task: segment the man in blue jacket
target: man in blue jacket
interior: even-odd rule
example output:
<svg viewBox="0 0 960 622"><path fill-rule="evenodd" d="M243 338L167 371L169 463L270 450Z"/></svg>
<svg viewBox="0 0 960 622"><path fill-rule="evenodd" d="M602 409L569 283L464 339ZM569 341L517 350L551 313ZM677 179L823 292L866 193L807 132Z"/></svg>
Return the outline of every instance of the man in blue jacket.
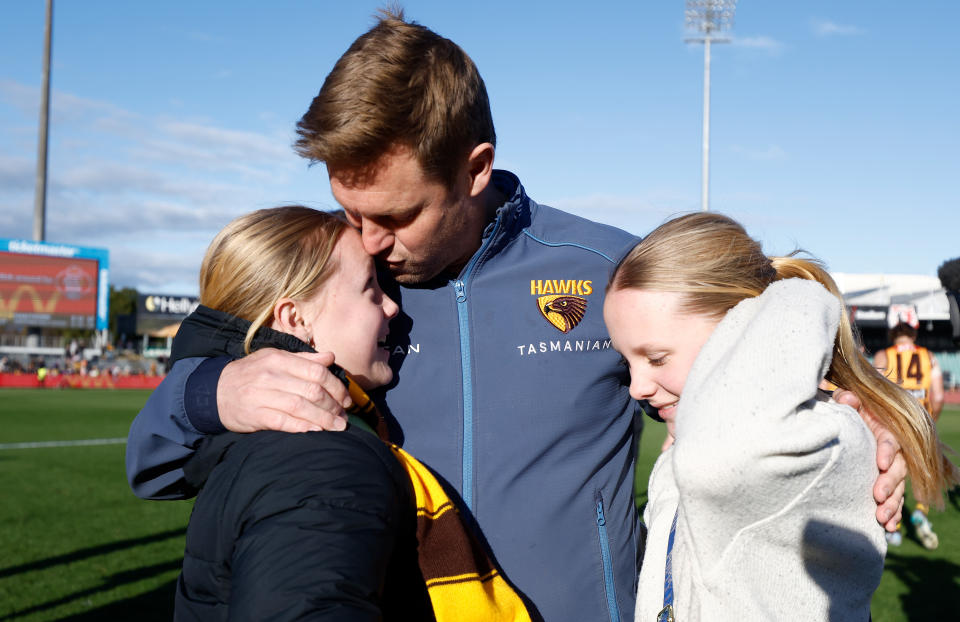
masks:
<svg viewBox="0 0 960 622"><path fill-rule="evenodd" d="M632 235L535 203L512 173L493 169L495 134L485 87L471 59L454 43L398 15L385 13L377 25L357 39L338 61L298 126L297 150L303 156L326 164L333 194L387 275L384 286L402 307L388 338L395 381L378 399L395 440L433 469L458 492L507 576L545 620L629 620L634 612L640 527L632 496L634 431L640 410L628 395L625 369L612 349L602 320L603 292L614 263L638 240ZM326 367L333 356L263 350L243 359L187 359L177 363L132 425L126 466L134 492L147 498L182 498L194 492L184 483L182 467L203 435L222 431L343 429L347 395ZM893 489L903 477L898 470L877 485Z"/></svg>

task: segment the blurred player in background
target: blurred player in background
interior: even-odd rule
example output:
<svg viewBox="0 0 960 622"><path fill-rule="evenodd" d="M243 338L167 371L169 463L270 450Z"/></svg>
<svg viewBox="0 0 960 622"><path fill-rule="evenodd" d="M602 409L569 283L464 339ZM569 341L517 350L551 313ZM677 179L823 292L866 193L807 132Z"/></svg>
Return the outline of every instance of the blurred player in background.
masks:
<svg viewBox="0 0 960 622"><path fill-rule="evenodd" d="M901 386L915 396L931 416L935 423L938 419L943 406L944 392L942 371L935 356L926 348L916 345L919 323L917 311L913 305L897 305L890 306L887 317L892 345L874 355L874 366L890 380ZM924 547L931 550L938 547L938 536L933 531L928 516L929 507L919 501L910 519ZM902 534L898 531L886 533L889 545L898 546L902 543Z"/></svg>

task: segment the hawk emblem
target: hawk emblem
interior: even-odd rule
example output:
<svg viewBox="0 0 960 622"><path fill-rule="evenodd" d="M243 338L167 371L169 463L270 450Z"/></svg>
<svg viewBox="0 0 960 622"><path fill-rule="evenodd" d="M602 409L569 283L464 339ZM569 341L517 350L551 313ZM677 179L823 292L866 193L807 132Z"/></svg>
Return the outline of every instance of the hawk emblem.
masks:
<svg viewBox="0 0 960 622"><path fill-rule="evenodd" d="M580 296L562 295L550 295L542 296L537 299L538 308L545 319L563 333L567 333L578 325L584 316L588 301Z"/></svg>

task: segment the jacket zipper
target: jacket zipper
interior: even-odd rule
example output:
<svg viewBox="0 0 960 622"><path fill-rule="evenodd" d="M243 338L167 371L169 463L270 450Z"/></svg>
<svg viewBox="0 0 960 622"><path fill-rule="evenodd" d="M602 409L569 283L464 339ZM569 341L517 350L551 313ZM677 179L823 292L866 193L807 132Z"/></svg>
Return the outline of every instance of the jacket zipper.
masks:
<svg viewBox="0 0 960 622"><path fill-rule="evenodd" d="M473 485L473 407L472 364L470 352L470 331L466 289L466 284L477 262L496 235L501 221L501 215L498 214L493 230L467 265L461 277L453 284L456 296L460 337L463 407L462 470L462 498L468 509L473 511L475 503Z"/></svg>
<svg viewBox="0 0 960 622"><path fill-rule="evenodd" d="M611 622L620 622L620 614L616 596L612 561L607 531L605 523L603 500L601 498L597 500L596 511L596 520L597 522L606 596L609 615Z"/></svg>

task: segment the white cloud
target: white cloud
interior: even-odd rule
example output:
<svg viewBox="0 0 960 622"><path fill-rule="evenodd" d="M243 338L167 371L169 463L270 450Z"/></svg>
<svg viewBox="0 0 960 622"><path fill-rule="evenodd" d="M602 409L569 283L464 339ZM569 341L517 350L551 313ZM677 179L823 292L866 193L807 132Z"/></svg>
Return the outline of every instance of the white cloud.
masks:
<svg viewBox="0 0 960 622"><path fill-rule="evenodd" d="M282 196L305 192L296 188L296 178L306 170L306 163L291 151L292 135L282 131L265 133L237 130L195 120L154 117L127 110L108 102L55 91L50 136L50 181L47 204L47 239L111 250L112 282L168 292L195 290L196 274L204 249L217 231L233 218L252 209L279 203ZM4 237L29 237L32 232L32 211L35 161L23 145L4 140L0 145L0 228ZM5 128L34 126L30 141L35 146L35 128L39 89L10 80L0 80L0 98Z"/></svg>
<svg viewBox="0 0 960 622"><path fill-rule="evenodd" d="M841 25L828 20L817 19L813 19L810 23L812 29L815 34L822 37L838 35L843 36L858 35L863 33L862 29L856 26L848 25Z"/></svg>
<svg viewBox="0 0 960 622"><path fill-rule="evenodd" d="M224 129L195 123L175 122L167 122L160 125L159 129L172 137L189 142L194 142L208 146L215 150L240 156L254 157L268 159L277 159L284 158L290 155L290 147L278 141L276 137L269 137L254 132Z"/></svg>
<svg viewBox="0 0 960 622"><path fill-rule="evenodd" d="M192 168L198 165L205 170L226 170L248 175L276 175L279 169L301 161L291 150L292 135L280 134L268 135L179 120L146 118L108 102L86 98L55 90L51 97L52 116L51 123L51 140L68 139L72 133L96 132L102 140L102 134L109 134L122 141L140 157L164 159ZM0 80L0 100L20 110L27 119L36 119L39 103L39 88L9 80Z"/></svg>
<svg viewBox="0 0 960 622"><path fill-rule="evenodd" d="M13 156L0 153L0 184L6 191L15 190L24 190L33 188L36 162L28 158L20 156Z"/></svg>
<svg viewBox="0 0 960 622"><path fill-rule="evenodd" d="M111 103L82 97L60 91L54 91L51 95L50 103L52 112L51 123L81 122L93 116L100 118L111 118L133 123L140 119L140 115L130 112Z"/></svg>
<svg viewBox="0 0 960 622"><path fill-rule="evenodd" d="M171 251L165 241L158 241L141 249L120 248L111 253L111 282L118 286L135 285L143 292L191 295L196 293L199 270L206 244L185 250Z"/></svg>
<svg viewBox="0 0 960 622"><path fill-rule="evenodd" d="M243 176L273 183L281 182L296 166L302 166L303 161L292 152L290 136L282 134L265 135L252 132L225 129L203 124L168 121L161 121L154 127L153 131L139 139L131 149L131 154L140 159L155 160L172 164L188 164L193 171L199 169L210 172L232 172Z"/></svg>
<svg viewBox="0 0 960 622"><path fill-rule="evenodd" d="M769 36L754 36L750 37L734 37L731 42L734 46L745 48L756 49L768 52L774 54L779 53L784 47L783 43Z"/></svg>
<svg viewBox="0 0 960 622"><path fill-rule="evenodd" d="M38 114L38 109L40 97L38 88L34 86L30 86L6 79L0 79L0 100L27 113L34 115Z"/></svg>
<svg viewBox="0 0 960 622"><path fill-rule="evenodd" d="M167 180L157 172L130 164L106 160L89 161L61 170L56 177L56 182L61 188L92 192L105 192L116 193L128 190L136 190L144 192L164 192Z"/></svg>
<svg viewBox="0 0 960 622"><path fill-rule="evenodd" d="M111 103L82 97L55 89L50 94L51 118L51 125L59 123L72 123L95 115L128 119L135 119L135 115ZM39 86L23 84L9 79L0 79L0 100L18 109L29 118L35 119L39 116L40 96Z"/></svg>
<svg viewBox="0 0 960 622"><path fill-rule="evenodd" d="M71 188L56 194L48 199L48 208L51 237L76 243L86 239L98 241L101 245L125 238L147 240L166 232L185 232L200 234L208 241L225 224L245 209L223 202L212 202L181 201L161 198L121 196L79 192Z"/></svg>
<svg viewBox="0 0 960 622"><path fill-rule="evenodd" d="M33 217L33 196L25 194L13 197L4 192L0 199L0 232L0 237L30 239L32 235Z"/></svg>
<svg viewBox="0 0 960 622"><path fill-rule="evenodd" d="M239 182L227 182L221 177L188 176L162 167L144 166L143 162L129 163L106 159L90 159L77 164L54 169L51 179L51 190L63 198L74 197L88 202L109 203L117 201L146 203L152 200L159 200L174 204L203 207L213 204L232 202L239 204L256 193L255 187Z"/></svg>

